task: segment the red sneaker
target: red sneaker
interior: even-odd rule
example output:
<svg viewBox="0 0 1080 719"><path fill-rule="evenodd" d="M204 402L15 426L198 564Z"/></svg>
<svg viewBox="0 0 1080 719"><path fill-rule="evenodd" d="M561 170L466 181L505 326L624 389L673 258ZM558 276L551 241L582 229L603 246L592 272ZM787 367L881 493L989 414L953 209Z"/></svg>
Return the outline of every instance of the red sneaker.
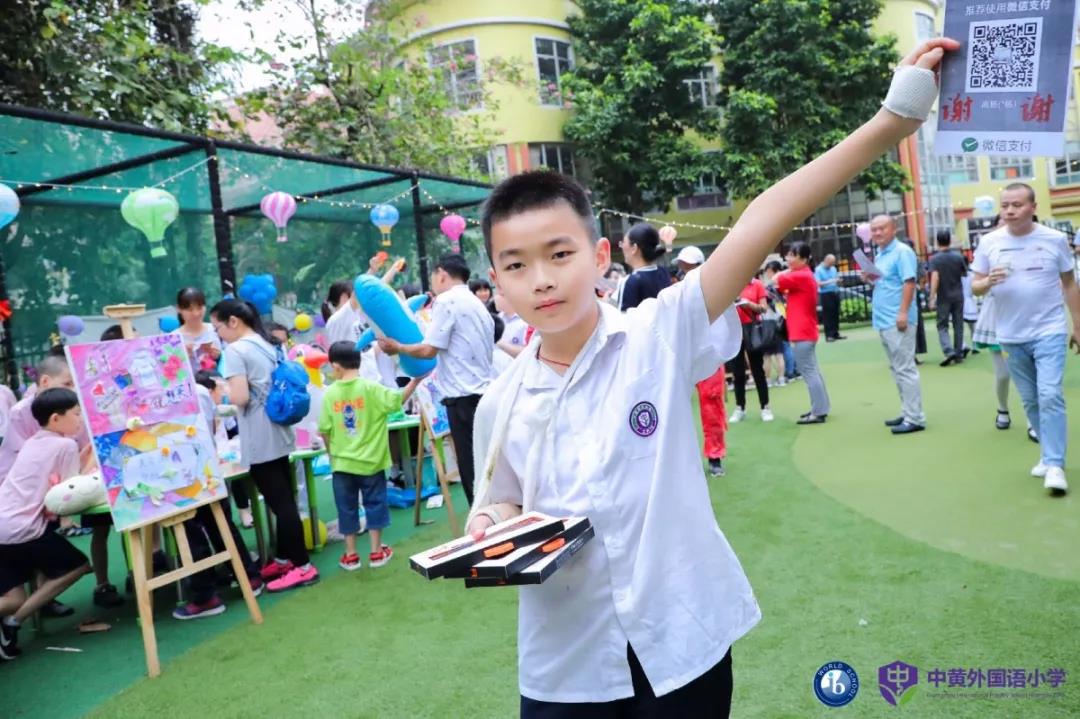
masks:
<svg viewBox="0 0 1080 719"><path fill-rule="evenodd" d="M373 552L369 554L369 565L374 568L383 566L389 562L393 555L393 551L391 547L384 544L378 552Z"/></svg>
<svg viewBox="0 0 1080 719"><path fill-rule="evenodd" d="M272 593L284 591L310 585L316 583L319 579L319 575L318 571L314 566L309 564L306 569L302 567L294 567L281 577L267 584L267 589Z"/></svg>
<svg viewBox="0 0 1080 719"><path fill-rule="evenodd" d="M261 569L260 574L263 581L268 582L276 579L282 576L294 568L290 560L283 564L273 559Z"/></svg>
<svg viewBox="0 0 1080 719"><path fill-rule="evenodd" d="M358 554L343 554L339 562L339 566L346 571L353 571L362 567L361 559Z"/></svg>

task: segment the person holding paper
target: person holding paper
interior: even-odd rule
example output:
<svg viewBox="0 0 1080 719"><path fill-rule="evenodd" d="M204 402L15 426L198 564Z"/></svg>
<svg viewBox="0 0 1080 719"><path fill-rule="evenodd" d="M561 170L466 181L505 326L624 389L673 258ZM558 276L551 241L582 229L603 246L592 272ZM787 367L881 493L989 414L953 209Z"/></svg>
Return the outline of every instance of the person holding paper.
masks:
<svg viewBox="0 0 1080 719"><path fill-rule="evenodd" d="M862 278L873 285L872 306L872 325L879 332L901 400L902 415L884 422L894 434L907 434L925 430L926 419L922 406L920 379L915 360L917 323L917 307L915 300L918 262L914 251L896 238L897 225L894 218L888 215L878 215L871 220L871 239L879 249L873 266L878 276L863 271Z"/></svg>
<svg viewBox="0 0 1080 719"><path fill-rule="evenodd" d="M520 712L524 718L662 716L668 719L729 716L732 692L731 646L761 620L760 608L738 559L717 525L701 463L690 396L695 383L712 375L721 360L734 355L743 338L731 306L766 256L792 228L923 123L937 95L934 71L946 51L960 47L955 40L940 38L922 44L902 61L881 111L832 149L771 187L754 200L700 269L624 314L597 300L594 287L610 263L611 245L599 235L585 188L561 173L538 171L511 176L493 189L482 210L482 228L495 284L539 335L490 387L478 405L475 426L476 498L467 522L467 532L479 540L490 526L526 511L590 518L596 537L544 584L520 588L518 633Z"/></svg>
<svg viewBox="0 0 1080 719"><path fill-rule="evenodd" d="M1065 234L1035 222L1035 191L1025 183L1011 183L1001 193L1001 217L1006 225L983 237L974 256L972 289L977 296L991 292L996 312L996 338L1007 357L1009 371L1021 397L1028 420L1040 439L1040 460L1031 470L1032 476L1044 479L1044 488L1060 495L1068 490L1064 469L1067 444L1067 422L1063 389L1065 359L1070 345L1080 350L1080 293L1074 273L1074 261ZM1071 313L1071 323L1066 322L1065 305Z"/></svg>

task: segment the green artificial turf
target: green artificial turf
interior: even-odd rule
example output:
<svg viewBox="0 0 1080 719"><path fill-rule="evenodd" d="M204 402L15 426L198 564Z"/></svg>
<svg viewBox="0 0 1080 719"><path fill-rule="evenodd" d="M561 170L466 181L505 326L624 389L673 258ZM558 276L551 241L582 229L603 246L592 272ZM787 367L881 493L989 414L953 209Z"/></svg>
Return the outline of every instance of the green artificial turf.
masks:
<svg viewBox="0 0 1080 719"><path fill-rule="evenodd" d="M809 403L801 382L772 392L777 422L763 425L755 413L728 432L727 477L708 480L718 519L745 567L763 610L763 622L734 646L734 717L891 716L898 712L920 717L1069 717L1080 707L1080 571L1077 567L1074 502L1047 498L1026 471L1035 458L1017 405L1011 432L993 430L992 374L985 356L958 368L923 367L930 430L920 435L893 438L879 423L896 412L897 398L880 347L870 330L858 330L845 342L821 346L821 357L834 407L827 425L798 428L791 422ZM47 637L28 642L26 656L0 668L6 716L193 717L508 717L517 715L515 592L507 589L466 591L458 581L427 582L407 568L407 555L448 538L445 522L413 531L408 513L396 512L391 536L398 554L388 567L349 574L336 570L336 545L316 556L325 578L315 587L260 600L267 622L253 627L237 598L223 616L192 622L158 619L164 674L156 680L137 679L143 671L142 646L130 609L110 633L81 638L54 621ZM1063 668L1069 673L1058 699L934 699L924 673L934 668ZM862 687L852 705L828 710L814 698L810 684L819 665L843 660L859 671ZM886 704L877 690L877 667L899 659L920 668L920 694L901 710ZM1071 407L1079 403L1077 362L1070 360ZM84 647L82 655L42 651L45 644Z"/></svg>

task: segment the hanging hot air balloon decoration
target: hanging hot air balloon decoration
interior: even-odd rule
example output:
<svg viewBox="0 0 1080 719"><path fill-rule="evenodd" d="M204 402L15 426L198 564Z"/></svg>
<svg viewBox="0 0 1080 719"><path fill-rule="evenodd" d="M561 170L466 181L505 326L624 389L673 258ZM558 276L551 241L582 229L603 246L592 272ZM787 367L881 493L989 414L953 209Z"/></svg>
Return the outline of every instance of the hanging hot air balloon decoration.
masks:
<svg viewBox="0 0 1080 719"><path fill-rule="evenodd" d="M466 220L461 215L454 214L444 216L440 222L440 229L451 241L451 245L453 253L460 253L460 239L466 228Z"/></svg>
<svg viewBox="0 0 1080 719"><path fill-rule="evenodd" d="M397 223L400 216L398 211L394 206L386 204L376 205L371 211L370 216L371 222L378 227L382 236L382 246L387 247L392 245L390 237L391 230Z"/></svg>
<svg viewBox="0 0 1080 719"><path fill-rule="evenodd" d="M659 229L658 233L668 252L671 252L673 248L673 244L677 235L677 231L676 228L670 225L665 225Z"/></svg>
<svg viewBox="0 0 1080 719"><path fill-rule="evenodd" d="M167 191L157 188L144 188L131 192L121 203L121 213L125 221L143 233L149 241L151 257L158 258L166 256L167 252L163 242L165 229L179 216L179 206L175 197Z"/></svg>
<svg viewBox="0 0 1080 719"><path fill-rule="evenodd" d="M6 185L0 183L0 228L4 227L13 221L20 211L20 201L15 191Z"/></svg>
<svg viewBox="0 0 1080 719"><path fill-rule="evenodd" d="M296 201L291 194L279 191L269 193L263 197L260 203L260 208L263 214L272 221L277 230L277 242L287 242L286 228L288 221L295 214L297 207Z"/></svg>

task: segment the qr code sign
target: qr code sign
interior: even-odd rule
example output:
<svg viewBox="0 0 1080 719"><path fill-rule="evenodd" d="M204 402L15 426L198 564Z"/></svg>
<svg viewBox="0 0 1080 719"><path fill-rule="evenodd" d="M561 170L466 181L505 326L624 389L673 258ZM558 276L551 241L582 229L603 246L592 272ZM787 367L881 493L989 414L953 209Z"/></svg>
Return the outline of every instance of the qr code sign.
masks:
<svg viewBox="0 0 1080 719"><path fill-rule="evenodd" d="M966 92L1036 91L1038 83L1042 17L1033 18L972 22L969 31L969 63L966 84Z"/></svg>

